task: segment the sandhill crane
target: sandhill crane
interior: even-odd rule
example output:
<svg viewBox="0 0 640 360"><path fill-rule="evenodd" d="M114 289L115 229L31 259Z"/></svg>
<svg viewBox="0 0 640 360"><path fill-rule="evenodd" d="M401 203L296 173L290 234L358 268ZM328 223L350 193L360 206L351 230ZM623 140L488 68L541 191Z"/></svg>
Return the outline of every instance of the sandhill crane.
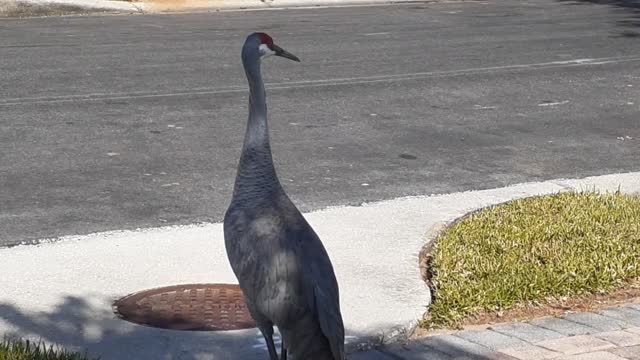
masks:
<svg viewBox="0 0 640 360"><path fill-rule="evenodd" d="M300 61L297 57L274 44L272 38L264 33L253 33L247 37L242 50L242 60L250 89L248 121L231 202L224 217L224 233L226 250L230 263L245 297L247 307L266 341L271 360L278 360L273 338L273 325L277 326L282 338L281 359L286 359L288 353L294 360L344 360L344 328L339 301L339 291L332 264L321 241L312 228L286 194L277 177L272 158L268 133L266 96L260 68L261 60L272 55Z"/></svg>

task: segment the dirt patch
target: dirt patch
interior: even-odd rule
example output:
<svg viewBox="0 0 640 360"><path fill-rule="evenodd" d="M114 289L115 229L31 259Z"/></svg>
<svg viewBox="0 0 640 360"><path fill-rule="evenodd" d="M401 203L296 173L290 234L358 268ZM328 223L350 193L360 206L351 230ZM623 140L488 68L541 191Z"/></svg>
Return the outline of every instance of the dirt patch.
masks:
<svg viewBox="0 0 640 360"><path fill-rule="evenodd" d="M174 11L194 9L203 8L216 8L221 7L225 4L225 0L141 0L145 5L146 9L153 11ZM260 2L256 0L256 4Z"/></svg>
<svg viewBox="0 0 640 360"><path fill-rule="evenodd" d="M508 311L477 314L464 323L468 325L488 324L498 322L516 321L546 316L561 316L569 312L575 312L598 311L608 307L628 303L640 303L640 279L637 279L614 291L609 293L586 295L560 299L550 300L543 304L524 304Z"/></svg>
<svg viewBox="0 0 640 360"><path fill-rule="evenodd" d="M421 337L447 333L464 328L464 329L485 328L495 324L529 320L542 317L551 316L560 317L572 312L596 312L605 308L618 305L632 303L640 303L640 279L636 279L627 283L618 289L608 293L594 294L558 299L551 299L539 304L520 304L513 308L505 311L485 312L475 314L464 320L459 328L453 329L441 329L429 330L421 328L416 329L412 337Z"/></svg>

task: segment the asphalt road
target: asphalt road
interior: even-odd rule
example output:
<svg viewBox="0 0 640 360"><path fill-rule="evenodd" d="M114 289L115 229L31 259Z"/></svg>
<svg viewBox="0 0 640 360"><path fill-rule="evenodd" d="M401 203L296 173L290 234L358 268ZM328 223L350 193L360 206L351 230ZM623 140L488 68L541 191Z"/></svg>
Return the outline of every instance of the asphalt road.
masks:
<svg viewBox="0 0 640 360"><path fill-rule="evenodd" d="M220 220L229 201L247 115L247 91L238 53L246 35L255 30L267 31L283 47L302 58L301 64L270 57L263 66L268 88L272 146L280 178L293 200L304 210L406 196L498 187L519 182L640 170L640 14L622 0L606 5L535 0L427 4L296 10L159 15L65 17L0 20L0 245L73 234Z"/></svg>

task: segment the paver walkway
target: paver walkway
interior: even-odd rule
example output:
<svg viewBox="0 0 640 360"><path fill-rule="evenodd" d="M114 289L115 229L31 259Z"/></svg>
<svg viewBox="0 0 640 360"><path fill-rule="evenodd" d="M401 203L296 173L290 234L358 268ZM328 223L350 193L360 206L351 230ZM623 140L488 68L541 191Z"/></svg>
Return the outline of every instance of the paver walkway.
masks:
<svg viewBox="0 0 640 360"><path fill-rule="evenodd" d="M444 335L430 336L414 340L403 346L393 346L382 349L352 354L348 359L353 360L459 360L467 359L492 360L544 360L548 359L565 360L640 360L640 304L629 304L621 306L611 307L598 312L571 313L561 317L547 317L524 322L518 322L494 325L482 330L463 330Z"/></svg>

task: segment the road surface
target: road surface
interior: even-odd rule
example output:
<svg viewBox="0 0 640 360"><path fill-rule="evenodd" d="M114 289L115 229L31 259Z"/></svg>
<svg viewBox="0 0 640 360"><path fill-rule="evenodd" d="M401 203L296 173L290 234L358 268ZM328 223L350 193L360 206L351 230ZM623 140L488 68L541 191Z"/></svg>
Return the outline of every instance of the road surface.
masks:
<svg viewBox="0 0 640 360"><path fill-rule="evenodd" d="M245 36L256 29L271 33L277 43L303 59L301 64L270 57L263 66L268 85L271 137L278 173L290 195L303 211L406 196L498 187L519 182L640 170L640 33L638 12L619 1L614 5L533 0L529 1L490 1L267 11L125 16L82 16L0 20L0 238L0 246L72 234L220 220L229 201L247 115L247 90L239 55Z"/></svg>

